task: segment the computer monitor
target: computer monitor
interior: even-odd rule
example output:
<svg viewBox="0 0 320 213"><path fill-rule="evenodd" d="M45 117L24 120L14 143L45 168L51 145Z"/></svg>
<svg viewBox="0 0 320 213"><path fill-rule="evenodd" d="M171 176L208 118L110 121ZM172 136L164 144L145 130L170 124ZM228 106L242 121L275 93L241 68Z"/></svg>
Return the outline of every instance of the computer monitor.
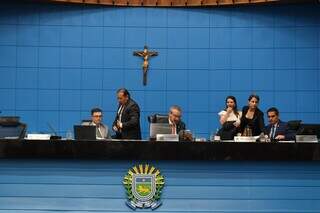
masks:
<svg viewBox="0 0 320 213"><path fill-rule="evenodd" d="M300 128L297 132L297 135L317 135L318 138L320 138L320 124L301 124Z"/></svg>
<svg viewBox="0 0 320 213"><path fill-rule="evenodd" d="M3 139L23 139L25 137L26 131L26 126L27 125L20 123L16 125L0 125L0 138Z"/></svg>
<svg viewBox="0 0 320 213"><path fill-rule="evenodd" d="M157 134L172 134L172 130L170 125L168 124L170 123L150 123L150 138L154 139L154 137L155 139Z"/></svg>
<svg viewBox="0 0 320 213"><path fill-rule="evenodd" d="M78 140L96 140L96 126L90 126L74 125L74 131L75 139Z"/></svg>

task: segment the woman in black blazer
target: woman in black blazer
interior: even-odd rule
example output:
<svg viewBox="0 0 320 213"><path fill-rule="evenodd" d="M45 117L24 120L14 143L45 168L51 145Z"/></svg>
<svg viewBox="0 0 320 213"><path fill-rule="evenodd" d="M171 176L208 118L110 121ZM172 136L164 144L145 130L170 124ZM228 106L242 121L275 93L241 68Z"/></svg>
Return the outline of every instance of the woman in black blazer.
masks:
<svg viewBox="0 0 320 213"><path fill-rule="evenodd" d="M244 106L242 110L242 114L240 127L242 135L245 136L250 136L250 131L253 137L254 136L260 135L264 128L264 115L262 111L258 108L259 102L260 99L258 95L249 95L248 102L248 106Z"/></svg>

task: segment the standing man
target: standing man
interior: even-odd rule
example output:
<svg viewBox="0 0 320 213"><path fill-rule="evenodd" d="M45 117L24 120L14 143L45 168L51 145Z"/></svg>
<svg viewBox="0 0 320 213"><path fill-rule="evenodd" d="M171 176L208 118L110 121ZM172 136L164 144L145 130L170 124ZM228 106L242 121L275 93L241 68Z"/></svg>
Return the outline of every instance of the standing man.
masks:
<svg viewBox="0 0 320 213"><path fill-rule="evenodd" d="M102 110L99 108L93 108L91 111L91 121L88 123L83 123L82 125L96 126L96 139L111 139L111 136L109 131L108 126L104 125L102 122L102 116L103 118Z"/></svg>
<svg viewBox="0 0 320 213"><path fill-rule="evenodd" d="M129 93L127 89L123 88L122 88L117 91L117 97L119 104L117 112L115 119L113 123L113 129L116 133L116 139L137 139L137 140L141 139L140 120L140 109L137 103L132 99L131 98Z"/></svg>
<svg viewBox="0 0 320 213"><path fill-rule="evenodd" d="M269 123L270 124L265 127L264 132L269 137L271 141L288 140L294 140L295 137L293 133L288 130L287 123L280 120L279 117L279 112L277 108L273 107L272 107L267 110L267 114Z"/></svg>
<svg viewBox="0 0 320 213"><path fill-rule="evenodd" d="M180 131L186 129L186 125L185 124L181 119L182 115L182 111L180 107L176 105L174 105L170 107L170 110L168 116L169 119L168 120L169 123L172 128L172 134L179 134Z"/></svg>

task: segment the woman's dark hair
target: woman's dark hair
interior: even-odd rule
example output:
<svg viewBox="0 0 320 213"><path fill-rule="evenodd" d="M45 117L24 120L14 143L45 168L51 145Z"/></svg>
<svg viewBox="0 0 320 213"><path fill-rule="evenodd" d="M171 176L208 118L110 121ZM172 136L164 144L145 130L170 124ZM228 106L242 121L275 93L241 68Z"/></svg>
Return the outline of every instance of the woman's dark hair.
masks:
<svg viewBox="0 0 320 213"><path fill-rule="evenodd" d="M233 111L236 116L238 116L239 115L237 107L237 102L235 97L233 96L227 96L225 100L226 104L226 106L225 110L227 110L228 106L227 105L227 100L230 99L234 101L234 106Z"/></svg>
<svg viewBox="0 0 320 213"><path fill-rule="evenodd" d="M117 90L117 94L120 93L122 93L130 99L130 95L129 91L125 88L121 88Z"/></svg>
<svg viewBox="0 0 320 213"><path fill-rule="evenodd" d="M251 101L252 98L256 98L259 103L260 99L259 96L255 94L251 94L248 99L248 101Z"/></svg>

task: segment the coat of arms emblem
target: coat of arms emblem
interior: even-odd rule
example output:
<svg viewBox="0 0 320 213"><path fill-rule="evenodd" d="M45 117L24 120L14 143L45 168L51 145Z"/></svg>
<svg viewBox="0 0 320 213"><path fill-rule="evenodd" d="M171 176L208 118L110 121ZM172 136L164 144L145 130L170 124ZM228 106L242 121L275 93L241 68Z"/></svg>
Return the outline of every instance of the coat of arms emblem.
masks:
<svg viewBox="0 0 320 213"><path fill-rule="evenodd" d="M162 190L164 186L164 177L161 175L159 170L152 166L147 165L141 165L132 167L124 178L123 183L126 190L127 198L128 199L126 203L129 207L133 209L140 208L150 208L153 210L157 208L161 205L161 201L160 201Z"/></svg>

